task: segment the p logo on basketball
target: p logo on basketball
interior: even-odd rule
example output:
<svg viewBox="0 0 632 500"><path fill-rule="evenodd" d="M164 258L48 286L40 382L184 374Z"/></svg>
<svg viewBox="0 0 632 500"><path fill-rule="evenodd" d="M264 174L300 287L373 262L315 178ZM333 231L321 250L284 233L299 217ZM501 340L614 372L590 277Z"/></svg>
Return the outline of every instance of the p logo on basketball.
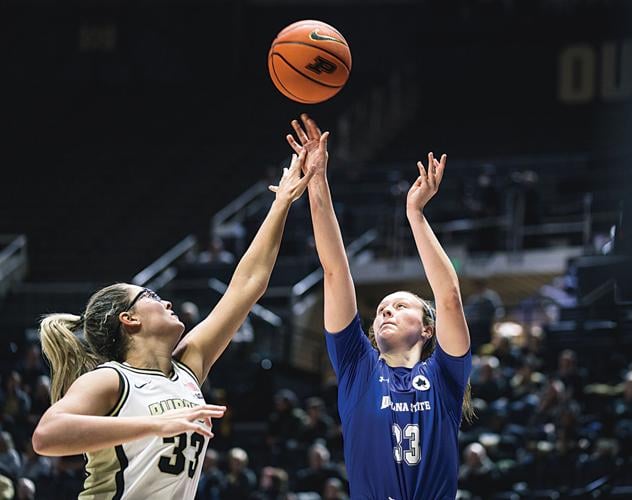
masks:
<svg viewBox="0 0 632 500"><path fill-rule="evenodd" d="M302 20L291 24L282 29L273 41L268 53L268 70L274 86L285 96L297 102L307 104L316 104L331 98L341 90L347 82L351 69L351 53L347 42L340 32L328 24L317 20Z"/></svg>

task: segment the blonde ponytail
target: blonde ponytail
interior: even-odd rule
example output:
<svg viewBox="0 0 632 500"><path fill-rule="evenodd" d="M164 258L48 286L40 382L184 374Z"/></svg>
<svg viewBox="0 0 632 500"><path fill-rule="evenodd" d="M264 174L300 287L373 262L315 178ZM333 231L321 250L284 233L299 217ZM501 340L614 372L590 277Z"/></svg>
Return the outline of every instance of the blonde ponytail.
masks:
<svg viewBox="0 0 632 500"><path fill-rule="evenodd" d="M49 362L51 371L51 402L55 403L63 396L73 382L81 375L93 369L104 360L94 353L86 342L81 340L74 332L82 326L83 318L72 314L55 313L45 316L40 323L40 337L43 353Z"/></svg>

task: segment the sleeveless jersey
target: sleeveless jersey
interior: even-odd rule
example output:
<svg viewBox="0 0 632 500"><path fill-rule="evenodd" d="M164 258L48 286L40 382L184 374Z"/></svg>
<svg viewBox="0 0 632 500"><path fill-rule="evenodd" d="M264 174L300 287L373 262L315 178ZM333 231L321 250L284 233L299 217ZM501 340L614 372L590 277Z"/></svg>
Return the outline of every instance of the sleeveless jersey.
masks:
<svg viewBox="0 0 632 500"><path fill-rule="evenodd" d="M99 500L194 499L209 438L197 433L187 432L170 438L151 436L86 454L86 477L83 490L79 496L80 500ZM171 376L167 377L160 370L135 368L125 363L109 362L100 365L96 369L114 368L120 377L120 399L108 415L115 417L132 417L159 415L172 410L200 405L205 402L195 375L187 366L174 359L172 363L173 369Z"/></svg>
<svg viewBox="0 0 632 500"><path fill-rule="evenodd" d="M357 314L351 324L339 333L326 335L328 353L338 381L338 409L342 424L345 464L347 469L352 499L391 500L454 500L457 489L459 457L458 438L463 398L471 368L471 352L459 358L448 355L438 345L430 357L411 368L388 366L373 347L362 329L360 319Z"/></svg>

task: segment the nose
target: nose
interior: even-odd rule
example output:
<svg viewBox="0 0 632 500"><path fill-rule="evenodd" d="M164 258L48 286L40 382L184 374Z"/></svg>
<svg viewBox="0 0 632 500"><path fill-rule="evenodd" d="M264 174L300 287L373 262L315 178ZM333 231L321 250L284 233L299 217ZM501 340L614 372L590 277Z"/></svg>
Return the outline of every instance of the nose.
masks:
<svg viewBox="0 0 632 500"><path fill-rule="evenodd" d="M164 303L166 308L169 310L173 309L173 306L171 302L169 301L163 300Z"/></svg>
<svg viewBox="0 0 632 500"><path fill-rule="evenodd" d="M392 306L387 306L383 308L382 313L383 317L385 318L389 318L393 316L393 311L391 307Z"/></svg>

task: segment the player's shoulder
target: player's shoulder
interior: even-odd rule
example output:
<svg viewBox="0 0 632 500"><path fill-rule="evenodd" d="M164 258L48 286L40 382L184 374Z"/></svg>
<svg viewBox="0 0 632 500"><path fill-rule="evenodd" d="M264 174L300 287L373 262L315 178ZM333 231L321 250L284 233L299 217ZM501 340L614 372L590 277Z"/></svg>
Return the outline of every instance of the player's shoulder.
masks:
<svg viewBox="0 0 632 500"><path fill-rule="evenodd" d="M88 390L92 393L98 392L96 393L118 392L120 383L120 376L118 372L115 368L108 366L100 366L83 374L76 379L72 385L72 388L77 389L84 389Z"/></svg>

